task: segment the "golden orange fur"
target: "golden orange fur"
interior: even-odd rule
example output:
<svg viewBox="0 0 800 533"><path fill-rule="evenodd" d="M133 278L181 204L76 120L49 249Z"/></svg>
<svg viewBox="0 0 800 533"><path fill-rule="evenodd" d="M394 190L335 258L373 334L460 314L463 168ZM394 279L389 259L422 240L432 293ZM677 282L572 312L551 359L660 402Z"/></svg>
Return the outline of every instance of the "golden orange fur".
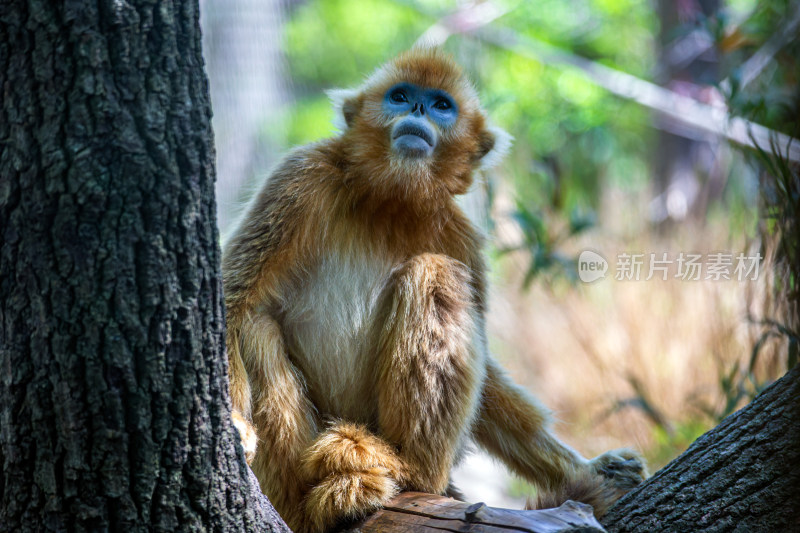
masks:
<svg viewBox="0 0 800 533"><path fill-rule="evenodd" d="M373 74L359 90L334 92L345 128L338 137L292 151L268 179L225 248L223 269L229 333L227 342L233 407L246 446L252 444L240 420L250 420L259 439L251 463L264 491L290 526L297 531L318 532L376 509L402 489L443 493L448 490L450 471L470 438L476 441L522 475L545 488L555 490L582 473L597 474L599 462L590 462L560 443L547 429L547 412L507 378L488 353L484 336L485 269L481 253L481 237L453 200L468 189L475 170L502 149L503 133L488 126L474 89L451 59L435 49L416 49L401 55ZM458 121L440 132L440 141L430 157L412 160L393 153L389 133L393 119L382 111L381 102L388 88L400 81L447 91L458 104ZM631 476L640 480L644 469L637 456ZM597 477L599 484L616 484L615 480Z"/></svg>

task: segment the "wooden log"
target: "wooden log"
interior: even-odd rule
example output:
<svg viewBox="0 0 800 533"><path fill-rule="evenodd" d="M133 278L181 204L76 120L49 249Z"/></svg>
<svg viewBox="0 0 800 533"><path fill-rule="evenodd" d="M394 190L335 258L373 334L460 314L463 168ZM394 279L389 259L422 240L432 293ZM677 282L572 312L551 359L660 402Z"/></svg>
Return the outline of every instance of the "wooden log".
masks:
<svg viewBox="0 0 800 533"><path fill-rule="evenodd" d="M556 509L523 511L489 507L483 503L469 504L446 497L423 493L405 492L397 496L382 509L346 529L341 533L372 533L398 531L406 532L439 531L481 533L506 533L510 531L533 533L606 533L593 514L591 506L569 500Z"/></svg>

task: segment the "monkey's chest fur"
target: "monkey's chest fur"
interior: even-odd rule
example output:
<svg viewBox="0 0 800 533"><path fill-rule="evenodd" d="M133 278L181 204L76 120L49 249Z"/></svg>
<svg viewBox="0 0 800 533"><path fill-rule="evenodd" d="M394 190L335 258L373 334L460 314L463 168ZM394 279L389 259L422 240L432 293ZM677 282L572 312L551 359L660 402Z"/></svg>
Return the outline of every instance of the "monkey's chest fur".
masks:
<svg viewBox="0 0 800 533"><path fill-rule="evenodd" d="M299 281L286 293L280 320L291 360L304 375L309 395L323 417L342 418L367 424L375 423L377 408L373 384L377 353L378 314L389 276L395 264L383 254L372 253L360 245L338 250L328 250L299 277Z"/></svg>

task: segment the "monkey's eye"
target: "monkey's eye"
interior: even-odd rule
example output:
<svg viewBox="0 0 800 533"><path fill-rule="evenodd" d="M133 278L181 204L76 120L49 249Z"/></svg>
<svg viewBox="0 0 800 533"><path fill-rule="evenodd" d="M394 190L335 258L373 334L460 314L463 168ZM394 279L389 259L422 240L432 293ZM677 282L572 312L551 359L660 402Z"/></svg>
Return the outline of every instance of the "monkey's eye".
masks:
<svg viewBox="0 0 800 533"><path fill-rule="evenodd" d="M398 103L404 103L408 102L408 99L405 93L401 90L398 90L393 92L390 96L390 98L393 102Z"/></svg>
<svg viewBox="0 0 800 533"><path fill-rule="evenodd" d="M447 110L451 109L452 105L448 100L441 98L435 102L433 107L434 107L440 110Z"/></svg>

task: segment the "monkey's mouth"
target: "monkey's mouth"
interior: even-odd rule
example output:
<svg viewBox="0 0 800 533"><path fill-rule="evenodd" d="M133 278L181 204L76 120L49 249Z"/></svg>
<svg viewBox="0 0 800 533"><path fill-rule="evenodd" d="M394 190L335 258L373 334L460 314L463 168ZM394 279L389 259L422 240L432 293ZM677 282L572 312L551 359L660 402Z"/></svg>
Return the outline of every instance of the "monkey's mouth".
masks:
<svg viewBox="0 0 800 533"><path fill-rule="evenodd" d="M394 133L393 139L396 140L401 137L409 135L417 137L423 140L431 147L433 148L434 140L430 132L414 124L401 124Z"/></svg>

